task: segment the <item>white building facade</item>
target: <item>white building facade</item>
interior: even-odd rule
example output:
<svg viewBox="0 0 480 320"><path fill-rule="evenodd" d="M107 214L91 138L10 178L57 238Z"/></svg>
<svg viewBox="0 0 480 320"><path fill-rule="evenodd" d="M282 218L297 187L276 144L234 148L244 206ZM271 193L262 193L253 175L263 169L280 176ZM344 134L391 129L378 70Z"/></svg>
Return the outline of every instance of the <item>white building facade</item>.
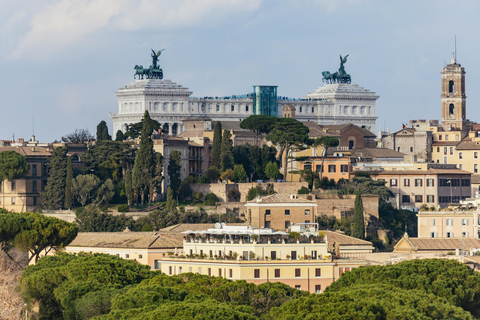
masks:
<svg viewBox="0 0 480 320"><path fill-rule="evenodd" d="M182 120L191 117L208 117L215 121L241 121L251 115L258 114L263 114L282 117L282 108L288 103L293 105L296 109L295 116L299 121L313 121L319 124L338 124L351 123L369 130L375 130L375 107L376 101L379 97L375 93L354 84L327 84L307 94L306 98L294 99L277 96L276 86L254 86L253 93L243 95L223 97L192 97L192 91L174 82L164 79L141 79L134 82L120 89L115 93L118 99L118 112L109 114L113 122L113 135L119 130L125 132L129 124L140 122L146 109L152 118L158 121L169 135L177 135L184 131Z"/></svg>

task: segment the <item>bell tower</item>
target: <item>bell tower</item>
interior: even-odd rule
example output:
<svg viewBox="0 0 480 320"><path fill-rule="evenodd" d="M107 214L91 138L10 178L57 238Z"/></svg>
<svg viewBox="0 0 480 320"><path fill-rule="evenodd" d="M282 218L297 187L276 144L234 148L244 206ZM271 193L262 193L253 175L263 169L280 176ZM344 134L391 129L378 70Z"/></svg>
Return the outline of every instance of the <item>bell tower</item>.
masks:
<svg viewBox="0 0 480 320"><path fill-rule="evenodd" d="M466 119L466 105L465 82L465 70L461 65L457 63L455 56L455 52L452 55L451 63L442 69L441 75L442 81L441 103L442 105L442 125L446 130L451 131L449 130L463 131L467 130Z"/></svg>

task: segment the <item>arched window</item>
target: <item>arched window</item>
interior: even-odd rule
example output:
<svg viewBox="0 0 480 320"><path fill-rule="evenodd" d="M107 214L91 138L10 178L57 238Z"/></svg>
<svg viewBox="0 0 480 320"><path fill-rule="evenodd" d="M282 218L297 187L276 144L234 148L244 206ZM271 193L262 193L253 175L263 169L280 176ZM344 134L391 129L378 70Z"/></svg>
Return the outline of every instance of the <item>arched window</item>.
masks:
<svg viewBox="0 0 480 320"><path fill-rule="evenodd" d="M454 114L454 104L450 104L449 107L449 115L453 116Z"/></svg>
<svg viewBox="0 0 480 320"><path fill-rule="evenodd" d="M455 81L451 80L449 82L449 93L453 93L454 91L454 82Z"/></svg>

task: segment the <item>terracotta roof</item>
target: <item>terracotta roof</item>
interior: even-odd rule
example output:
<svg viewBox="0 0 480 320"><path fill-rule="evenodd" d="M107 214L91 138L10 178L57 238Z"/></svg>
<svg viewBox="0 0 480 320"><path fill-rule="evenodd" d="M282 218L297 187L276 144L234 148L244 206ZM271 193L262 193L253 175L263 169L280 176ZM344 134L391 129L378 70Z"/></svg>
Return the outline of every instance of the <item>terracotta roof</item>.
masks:
<svg viewBox="0 0 480 320"><path fill-rule="evenodd" d="M364 158L402 158L406 155L405 154L397 151L385 148L365 148L361 149L354 150L354 154L358 156L359 155Z"/></svg>
<svg viewBox="0 0 480 320"><path fill-rule="evenodd" d="M475 141L471 141L471 139L467 139L469 138L463 140L458 144L456 149L459 150L480 150L480 142Z"/></svg>
<svg viewBox="0 0 480 320"><path fill-rule="evenodd" d="M321 231L326 233L327 241L328 242L335 242L341 245L372 245L372 242L356 238L334 231L324 230L326 231Z"/></svg>
<svg viewBox="0 0 480 320"><path fill-rule="evenodd" d="M248 201L248 203L305 203L314 204L317 202L310 200L308 200L304 198L300 197L295 197L292 199L291 195L287 194L274 194L272 195L266 196L261 198L257 200Z"/></svg>
<svg viewBox="0 0 480 320"><path fill-rule="evenodd" d="M183 224L179 224L167 227L159 230L159 232L164 232L181 233L181 232L189 230L194 231L205 230L213 228L215 228L215 223L181 223ZM245 223L228 223L228 226L243 226L247 225L246 221Z"/></svg>
<svg viewBox="0 0 480 320"><path fill-rule="evenodd" d="M135 248L139 249L168 248L183 247L183 236L175 232L80 232L69 246L72 247L91 247L114 248Z"/></svg>
<svg viewBox="0 0 480 320"><path fill-rule="evenodd" d="M471 179L471 183L474 184L480 184L480 174L472 174Z"/></svg>
<svg viewBox="0 0 480 320"><path fill-rule="evenodd" d="M14 151L22 155L29 156L39 156L43 157L47 156L51 156L51 154L48 150L48 149L43 147L21 146L15 147L17 146L1 146L0 148L0 152L9 151Z"/></svg>
<svg viewBox="0 0 480 320"><path fill-rule="evenodd" d="M294 106L291 104L285 104L285 105L282 109L282 111L291 110L296 110Z"/></svg>
<svg viewBox="0 0 480 320"><path fill-rule="evenodd" d="M323 131L322 127L316 123L312 121L305 121L307 122L302 122L305 126L309 128L309 134L308 132L309 137L316 138L326 136L334 136L336 135L328 134ZM337 135L336 137L338 138L341 136Z"/></svg>
<svg viewBox="0 0 480 320"><path fill-rule="evenodd" d="M462 249L468 250L472 248L480 248L480 240L472 238L416 238L404 237L403 239L408 243L410 247L415 248L419 250L449 250Z"/></svg>
<svg viewBox="0 0 480 320"><path fill-rule="evenodd" d="M358 130L364 134L366 136L376 137L376 135L372 133L372 132L365 128L360 127L351 123L346 123L348 124L327 125L322 125L323 128L327 130L327 133L329 133L337 130L338 134L341 134L349 129L353 128Z"/></svg>
<svg viewBox="0 0 480 320"><path fill-rule="evenodd" d="M461 142L455 141L435 141L437 142L433 142L432 145L433 147L450 146L456 146Z"/></svg>
<svg viewBox="0 0 480 320"><path fill-rule="evenodd" d="M364 171L368 173L371 175L426 175L449 174L460 174L471 175L471 172L465 171L466 170L454 169L430 169L426 170L388 170L378 171L374 170L370 171L371 170L366 170Z"/></svg>

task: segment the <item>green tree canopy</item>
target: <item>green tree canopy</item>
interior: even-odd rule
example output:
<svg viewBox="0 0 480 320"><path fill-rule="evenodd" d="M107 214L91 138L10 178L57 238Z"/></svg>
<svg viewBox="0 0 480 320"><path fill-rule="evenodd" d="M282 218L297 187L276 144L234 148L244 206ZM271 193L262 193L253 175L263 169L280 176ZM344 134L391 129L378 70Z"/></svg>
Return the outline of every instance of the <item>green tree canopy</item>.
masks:
<svg viewBox="0 0 480 320"><path fill-rule="evenodd" d="M245 182L247 175L244 169L243 165L239 164L240 165L234 165L233 176L233 181L238 182Z"/></svg>
<svg viewBox="0 0 480 320"><path fill-rule="evenodd" d="M67 161L66 178L65 199L65 208L69 209L72 208L73 202L72 184L73 176L73 169L72 158L68 156Z"/></svg>
<svg viewBox="0 0 480 320"><path fill-rule="evenodd" d="M62 147L58 147L53 149L49 164L49 174L45 188L41 195L42 195L42 206L47 209L53 209L55 210L64 208L65 202L66 177L67 173L67 149Z"/></svg>
<svg viewBox="0 0 480 320"><path fill-rule="evenodd" d="M448 302L444 299L433 296L421 291L395 288L382 284L374 284L370 285L356 286L347 290L307 296L286 303L278 308L273 308L268 319L367 319L465 319L474 320L470 313Z"/></svg>
<svg viewBox="0 0 480 320"><path fill-rule="evenodd" d="M364 239L365 235L365 228L364 213L363 202L360 191L359 188L356 194L354 205L354 212L352 221L352 225L351 236L354 237L361 239Z"/></svg>
<svg viewBox="0 0 480 320"><path fill-rule="evenodd" d="M326 292L341 292L357 286L366 285L374 285L387 284L392 287L409 290L425 291L431 297L436 297L445 299L455 306L460 307L470 312L477 318L480 316L480 274L474 271L467 266L454 260L436 259L422 259L402 262L391 266L370 266L358 268L344 274L340 278L327 288Z"/></svg>
<svg viewBox="0 0 480 320"><path fill-rule="evenodd" d="M212 183L216 183L220 177L221 175L220 171L217 167L213 166L212 166L206 171L205 176L211 184Z"/></svg>
<svg viewBox="0 0 480 320"><path fill-rule="evenodd" d="M125 191L127 198L128 204L129 206L133 204L134 200L134 193L132 183L132 177L131 170L129 169L127 169L125 176Z"/></svg>
<svg viewBox="0 0 480 320"><path fill-rule="evenodd" d="M290 160L291 154L296 151L305 149L304 145L308 138L309 129L300 122L292 118L281 118L274 124L270 134L267 135L266 139L276 145L280 148L279 157L280 161L283 158L284 179L287 180L287 173L288 163Z"/></svg>
<svg viewBox="0 0 480 320"><path fill-rule="evenodd" d="M97 126L97 130L96 134L97 138L97 141L104 140L111 140L111 136L109 135L108 128L106 122L102 120Z"/></svg>
<svg viewBox="0 0 480 320"><path fill-rule="evenodd" d="M131 139L135 139L141 136L143 127L145 122L145 115L141 122L131 124L127 126L127 130L124 134L124 138L126 139L131 138ZM154 130L158 131L162 131L161 127L158 121L155 120L148 117L147 122L148 120L148 127L147 134L151 136Z"/></svg>
<svg viewBox="0 0 480 320"><path fill-rule="evenodd" d="M3 251L7 253L13 247L29 253L29 261L33 260L37 261L41 253L47 254L52 249L56 250L69 244L76 236L79 228L74 224L66 222L62 220L33 213L14 213L3 211L0 214L0 243Z"/></svg>
<svg viewBox="0 0 480 320"><path fill-rule="evenodd" d="M153 193L161 193L162 191L162 183L164 179L163 174L164 162L164 158L162 154L156 151L155 156L155 163L154 174L153 178L151 182L152 184L150 188L151 192L150 197L151 200L153 197Z"/></svg>
<svg viewBox="0 0 480 320"><path fill-rule="evenodd" d="M117 130L115 138L115 141L119 142L123 142L125 139L123 131L119 130Z"/></svg>
<svg viewBox="0 0 480 320"><path fill-rule="evenodd" d="M270 133L274 125L278 119L273 116L261 115L251 115L245 119L240 123L240 127L255 132L257 139L262 133L266 134Z"/></svg>
<svg viewBox="0 0 480 320"><path fill-rule="evenodd" d="M268 162L265 168L265 173L268 179L273 180L277 179L280 173L279 172L279 168L276 162Z"/></svg>
<svg viewBox="0 0 480 320"><path fill-rule="evenodd" d="M15 151L4 151L0 153L0 182L7 180L12 181L25 176L29 172L29 167L26 156L20 154Z"/></svg>
<svg viewBox="0 0 480 320"><path fill-rule="evenodd" d="M122 173L124 169L134 163L135 155L135 150L128 144L121 142L105 140L101 140L87 150L83 156L85 163L85 172L93 173L103 181L111 179L116 183L120 182L123 178Z"/></svg>
<svg viewBox="0 0 480 320"><path fill-rule="evenodd" d="M233 143L231 139L231 134L229 130L224 130L223 133L221 147L220 161L221 165L221 169L222 171L226 171L228 169L233 169L234 164L233 153L232 154L233 147Z"/></svg>
<svg viewBox="0 0 480 320"><path fill-rule="evenodd" d="M99 186L101 182L95 175L91 174L85 175L79 175L74 179L72 181L72 192L73 194L81 205L84 206L94 197Z"/></svg>
<svg viewBox="0 0 480 320"><path fill-rule="evenodd" d="M151 138L152 128L152 123L148 112L146 109L142 122L143 124L141 133L140 146L136 156L132 174L132 180L133 186L140 196L142 206L146 195L148 195L148 189L151 187L155 169L155 159L153 147L153 143Z"/></svg>
<svg viewBox="0 0 480 320"><path fill-rule="evenodd" d="M132 260L126 260L113 255L101 254L80 253L76 256L60 252L53 256L42 258L34 265L28 266L24 271L20 280L20 289L27 301L38 302L40 306L39 319L77 319L76 301L91 292L113 289L118 289L139 283L143 280L152 276L148 266L142 265Z"/></svg>
<svg viewBox="0 0 480 320"><path fill-rule="evenodd" d="M222 139L222 129L221 122L217 121L215 124L214 128L214 132L212 148L211 157L211 166L221 169L222 167L220 160L221 151Z"/></svg>
<svg viewBox="0 0 480 320"><path fill-rule="evenodd" d="M170 158L168 163L168 167L167 169L170 181L170 186L174 194L176 195L179 190L181 183L181 152L178 150L173 150L170 155Z"/></svg>

